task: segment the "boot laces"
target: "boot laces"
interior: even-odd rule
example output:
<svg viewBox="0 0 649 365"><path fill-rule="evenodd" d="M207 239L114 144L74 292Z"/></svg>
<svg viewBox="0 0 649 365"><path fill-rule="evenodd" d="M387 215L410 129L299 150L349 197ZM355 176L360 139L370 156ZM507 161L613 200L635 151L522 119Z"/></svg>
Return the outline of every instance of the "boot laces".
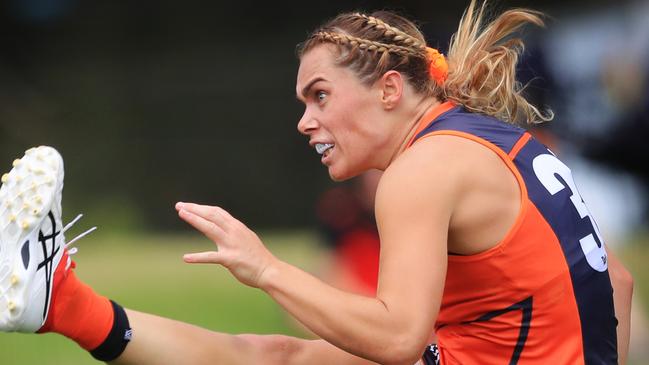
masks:
<svg viewBox="0 0 649 365"><path fill-rule="evenodd" d="M98 228L95 226L78 235L68 242L66 243L65 248L68 252L68 261L66 264L66 271L72 263L71 256L78 252L78 247L69 247L74 243L87 235L95 231ZM64 233L82 218L84 214L79 214L62 229L62 233Z"/></svg>

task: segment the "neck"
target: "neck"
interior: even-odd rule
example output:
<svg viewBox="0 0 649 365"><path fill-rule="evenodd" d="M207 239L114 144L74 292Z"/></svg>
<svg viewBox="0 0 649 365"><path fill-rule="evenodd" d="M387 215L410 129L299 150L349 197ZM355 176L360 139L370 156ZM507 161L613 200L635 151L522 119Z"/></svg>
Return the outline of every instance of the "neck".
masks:
<svg viewBox="0 0 649 365"><path fill-rule="evenodd" d="M388 165L392 163L396 158L404 152L407 147L410 140L414 137L421 118L430 111L441 104L441 102L433 97L431 98L424 98L417 103L408 117L401 130L402 131L399 135L398 145L389 161Z"/></svg>

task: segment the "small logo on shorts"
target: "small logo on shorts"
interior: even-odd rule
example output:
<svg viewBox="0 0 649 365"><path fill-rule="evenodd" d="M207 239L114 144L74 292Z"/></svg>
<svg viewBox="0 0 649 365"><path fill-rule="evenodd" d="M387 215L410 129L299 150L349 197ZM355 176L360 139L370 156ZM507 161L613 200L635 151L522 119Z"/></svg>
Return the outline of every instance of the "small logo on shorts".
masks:
<svg viewBox="0 0 649 365"><path fill-rule="evenodd" d="M132 337L132 329L129 329L125 331L124 338L125 341L131 341Z"/></svg>

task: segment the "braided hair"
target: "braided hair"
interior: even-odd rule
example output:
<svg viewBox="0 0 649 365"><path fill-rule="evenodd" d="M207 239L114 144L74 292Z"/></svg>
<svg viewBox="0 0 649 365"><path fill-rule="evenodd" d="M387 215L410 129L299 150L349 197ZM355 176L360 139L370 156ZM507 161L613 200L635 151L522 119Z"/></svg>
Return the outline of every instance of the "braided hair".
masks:
<svg viewBox="0 0 649 365"><path fill-rule="evenodd" d="M331 43L337 45L338 54L337 65L348 67L358 75L361 81L369 85L375 82L386 72L390 70L395 70L405 75L417 92L429 95L439 95L439 88L428 76L428 65L425 39L414 24L405 18L388 11L378 11L369 15L358 13L343 13L326 23L312 34L306 41L299 46L298 51L300 57L308 51L318 45L324 43Z"/></svg>
<svg viewBox="0 0 649 365"><path fill-rule="evenodd" d="M442 84L432 79L429 70L430 61L424 36L413 22L392 12L379 10L370 14L357 13L344 13L327 22L308 37L297 49L300 58L311 49L323 43L335 45L337 65L350 68L364 84L371 85L390 69L400 72L419 95L434 97L441 101L451 100L473 112L489 115L511 123L536 123L553 119L552 111L543 112L526 100L522 93L525 87L516 80L516 65L524 47L523 40L514 36L517 30L528 23L543 26L542 14L528 9L511 9L490 20L486 19L486 2L477 5L477 0L472 0L460 22L457 31L451 39L448 55L448 76Z"/></svg>

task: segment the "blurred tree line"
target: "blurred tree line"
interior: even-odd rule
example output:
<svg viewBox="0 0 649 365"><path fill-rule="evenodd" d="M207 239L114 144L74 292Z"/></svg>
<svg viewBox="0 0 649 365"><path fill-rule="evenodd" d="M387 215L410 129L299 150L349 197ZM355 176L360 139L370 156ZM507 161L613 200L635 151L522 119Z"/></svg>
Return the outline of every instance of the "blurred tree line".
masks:
<svg viewBox="0 0 649 365"><path fill-rule="evenodd" d="M463 2L411 1L242 2L154 1L4 0L0 9L0 164L7 170L13 159L31 145L53 145L62 152L66 163L66 186L63 206L67 217L81 210L95 214L94 223L173 230L183 227L174 214L173 203L180 200L219 204L251 225L258 227L299 227L314 224L313 206L319 192L330 184L325 167L295 127L303 109L295 97L295 77L298 66L294 48L316 25L344 10L389 8L420 21L431 43L444 49L467 3ZM501 1L499 6L541 6L534 1ZM561 5L583 6L584 1L562 1ZM549 10L557 1L545 1L541 10Z"/></svg>

